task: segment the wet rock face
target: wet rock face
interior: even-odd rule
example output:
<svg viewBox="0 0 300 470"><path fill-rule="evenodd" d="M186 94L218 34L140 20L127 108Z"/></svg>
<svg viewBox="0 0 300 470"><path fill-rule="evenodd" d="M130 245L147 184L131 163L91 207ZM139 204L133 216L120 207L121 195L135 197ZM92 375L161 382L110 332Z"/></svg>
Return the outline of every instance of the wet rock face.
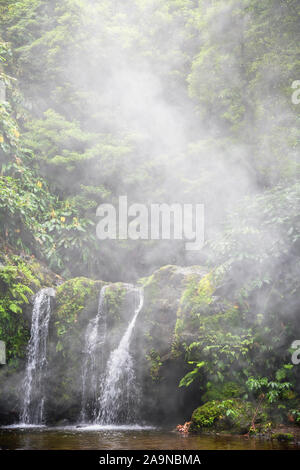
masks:
<svg viewBox="0 0 300 470"><path fill-rule="evenodd" d="M104 364L107 361L110 351L116 348L129 321L132 310L130 297L127 293L128 285L123 283L109 284L102 281L95 281L85 278L74 278L61 285L57 291L56 302L56 307L52 316L51 325L48 376L47 408L47 421L52 422L63 419L67 419L71 422L76 422L80 416L82 397L82 366L84 362L85 334L90 321L97 316L100 290L106 285L105 296L105 303L107 327L108 332L104 346Z"/></svg>
<svg viewBox="0 0 300 470"><path fill-rule="evenodd" d="M185 268L167 266L157 271L150 277L138 283L144 285L144 306L138 318L133 334L131 347L137 378L142 387L141 419L160 422L178 422L182 416L187 416L186 402L190 401L191 411L198 403L189 400L191 389L178 389L178 384L183 375L184 359L173 352L173 341L179 306L181 297L191 279L201 279L206 272L204 268L197 267ZM107 318L107 339L105 345L104 364L108 358L110 353L116 348L133 314L132 300L128 294L128 285L123 283L108 284L100 281L94 281L84 278L77 278L66 282L57 289L56 306L51 320L47 411L47 420L54 423L62 419L67 419L72 422L76 422L80 414L82 388L81 379L81 367L83 362L84 340L86 328L97 312L99 292L103 286L107 285L105 295Z"/></svg>
<svg viewBox="0 0 300 470"><path fill-rule="evenodd" d="M191 279L201 279L206 272L205 268L197 267L183 268L175 266L166 266L157 271L149 278L143 280L145 300L143 309L137 323L136 334L136 344L137 348L141 345L148 354L152 349L157 350L161 358L170 356L175 326L181 297L187 285Z"/></svg>
<svg viewBox="0 0 300 470"><path fill-rule="evenodd" d="M6 342L6 365L0 366L0 423L9 424L17 422L20 411L20 390L22 390L22 382L26 365L26 359L27 347L30 335L33 301L35 294L43 287L57 286L63 280L33 256L29 256L23 253L18 253L0 237L0 339Z"/></svg>
<svg viewBox="0 0 300 470"><path fill-rule="evenodd" d="M176 266L167 266L160 269L148 278L139 281L139 285L144 287L144 306L138 317L134 330L130 350L133 358L137 379L142 386L142 403L139 411L140 419L160 423L177 423L191 413L198 404L191 388L178 388L179 381L185 373L184 355L174 345L177 318L181 313L180 306L184 293L192 281L198 282L207 272L206 268L198 267L181 268ZM63 420L73 423L78 422L81 410L82 394L82 366L84 362L85 333L90 322L97 314L100 290L105 286L105 302L107 325L107 336L104 347L104 364L112 351L117 347L134 313L129 285L124 283L111 284L81 277L58 283L55 300L53 301L48 340L45 415L46 423L55 424ZM25 361L18 372L10 372L10 382L0 394L0 408L3 401L3 422L15 422L18 415L18 398L20 386L24 375ZM27 321L29 338L32 305L28 305ZM44 276L36 285L37 289L43 285ZM8 411L7 403L13 404ZM52 280L57 284L55 276Z"/></svg>
<svg viewBox="0 0 300 470"><path fill-rule="evenodd" d="M183 357L174 350L174 342L175 328L178 316L181 298L187 286L192 279L199 280L207 273L206 269L198 266L182 268L177 266L166 266L156 271L150 277L142 280L145 298L144 307L137 321L132 348L134 352L137 374L143 390L143 403L141 413L143 419L161 423L175 423L187 414L186 405L190 402L190 411L196 406L194 399L190 400L192 396L192 389L178 389L179 382L183 375L185 366Z"/></svg>

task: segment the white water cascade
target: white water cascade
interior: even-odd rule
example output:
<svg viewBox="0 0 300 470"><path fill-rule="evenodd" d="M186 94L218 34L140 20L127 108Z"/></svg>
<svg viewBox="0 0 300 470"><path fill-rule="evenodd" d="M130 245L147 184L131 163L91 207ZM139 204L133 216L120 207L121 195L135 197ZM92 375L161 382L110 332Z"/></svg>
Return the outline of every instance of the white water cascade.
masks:
<svg viewBox="0 0 300 470"><path fill-rule="evenodd" d="M131 290L134 294L135 305L134 314L117 348L111 352L103 379L99 401L99 412L97 417L95 423L104 425L113 424L133 424L135 420L135 412L138 406L139 396L130 348L132 336L137 318L143 307L144 299L143 289L141 289L131 286Z"/></svg>
<svg viewBox="0 0 300 470"><path fill-rule="evenodd" d="M55 296L55 290L51 288L46 288L39 291L35 297L32 314L31 335L28 347L28 354L25 378L23 384L23 390L24 396L22 406L22 410L20 418L21 423L27 425L34 424L38 425L43 424L44 416L44 405L45 401L44 390L44 380L47 367L47 344L48 340L49 324L51 313L51 298Z"/></svg>
<svg viewBox="0 0 300 470"><path fill-rule="evenodd" d="M89 421L90 417L94 420L96 419L97 411L97 402L99 386L99 381L103 367L103 347L105 343L107 329L106 316L105 293L108 286L104 286L100 291L97 316L90 321L86 330L85 337L84 358L82 372L82 395L81 418L82 423Z"/></svg>

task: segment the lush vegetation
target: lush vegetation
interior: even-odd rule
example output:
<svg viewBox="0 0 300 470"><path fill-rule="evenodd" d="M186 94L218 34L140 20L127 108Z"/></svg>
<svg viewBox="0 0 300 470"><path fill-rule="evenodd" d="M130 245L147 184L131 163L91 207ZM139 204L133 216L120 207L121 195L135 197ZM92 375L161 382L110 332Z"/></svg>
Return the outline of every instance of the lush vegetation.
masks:
<svg viewBox="0 0 300 470"><path fill-rule="evenodd" d="M194 414L194 428L209 428L215 421L222 429L224 414L230 425L244 427L256 412L268 421L300 421L300 366L291 364L291 343L300 337L299 315L300 295L300 231L299 204L300 106L292 102L293 82L300 79L299 43L300 4L296 0L102 0L0 0L0 231L1 243L0 274L0 338L8 342L9 359L16 361L23 356L28 338L26 307L37 288L51 283L32 270L38 260L69 280L58 291L58 310L55 326L58 340L56 353L63 355L63 339L76 330L77 319L95 284L91 279L132 281L147 275L165 264L207 265L206 273L191 276L178 293L177 278L171 268L142 281L149 294L144 308L149 318L148 349L144 353L152 381L158 385L162 381L167 345L157 335L169 333L167 311L177 315L171 330L171 346L167 360L183 361L178 385L181 390L192 389L201 406ZM123 194L133 203L205 203L207 243L202 252L187 255L181 242L110 241L100 242L96 237L96 210L100 203L116 203ZM115 320L119 319L121 286L107 292ZM156 319L157 291L164 300ZM172 303L175 296L181 296L179 306ZM249 402L243 410L241 400Z"/></svg>
<svg viewBox="0 0 300 470"><path fill-rule="evenodd" d="M174 202L172 189L175 185L177 201L205 202L207 230L210 236L223 220L226 212L244 195L280 184L289 185L297 179L299 168L299 109L291 102L292 84L299 76L299 6L297 1L240 0L222 1L118 1L114 2L26 0L19 2L1 1L1 76L7 88L7 101L1 104L3 189L12 195L12 203L6 196L1 213L20 212L20 204L26 206L20 216L25 227L37 242L35 249L49 257L53 267L67 274L114 278L143 274L164 263L185 261L182 247L174 244L162 250L156 244L134 243L101 243L95 241L96 207L103 202L116 202L118 197L125 194L134 202ZM28 245L31 241L15 235L9 224L7 235L9 240ZM119 260L131 266L130 272L120 272ZM27 192L34 193L25 205Z"/></svg>

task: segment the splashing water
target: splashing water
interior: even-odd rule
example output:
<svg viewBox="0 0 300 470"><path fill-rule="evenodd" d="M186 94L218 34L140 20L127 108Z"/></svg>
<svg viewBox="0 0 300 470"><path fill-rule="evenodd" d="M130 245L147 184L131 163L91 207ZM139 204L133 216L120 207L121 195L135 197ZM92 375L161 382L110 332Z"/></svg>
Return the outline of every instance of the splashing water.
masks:
<svg viewBox="0 0 300 470"><path fill-rule="evenodd" d="M47 344L50 318L51 314L51 297L55 297L55 290L51 288L47 288L39 291L34 300L34 304L32 314L31 337L28 346L28 357L25 378L23 383L24 395L22 410L20 419L21 423L29 425L32 424L42 424L44 419L44 406L45 402L44 389L44 379L47 367Z"/></svg>
<svg viewBox="0 0 300 470"><path fill-rule="evenodd" d="M117 348L110 355L106 368L99 403L99 412L95 423L102 424L125 424L134 423L135 419L135 413L139 400L139 396L133 364L133 360L130 351L130 347L132 335L136 322L137 318L143 307L144 299L143 290L131 286L131 290L135 293L135 308L134 315Z"/></svg>
<svg viewBox="0 0 300 470"><path fill-rule="evenodd" d="M82 376L82 404L80 420L84 423L88 421L90 416L88 415L92 415L92 419L96 419L97 411L97 401L99 385L99 379L103 365L103 347L105 343L107 327L106 320L105 295L106 289L110 286L104 286L100 291L98 307L98 311L96 317L90 321L87 327L85 337L85 345L84 350L85 358L83 363Z"/></svg>

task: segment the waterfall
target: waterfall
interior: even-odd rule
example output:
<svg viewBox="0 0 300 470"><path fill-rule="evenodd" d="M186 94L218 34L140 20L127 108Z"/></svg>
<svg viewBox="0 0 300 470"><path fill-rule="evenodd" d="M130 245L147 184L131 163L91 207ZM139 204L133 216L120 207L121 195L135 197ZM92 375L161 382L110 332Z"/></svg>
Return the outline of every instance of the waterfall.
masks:
<svg viewBox="0 0 300 470"><path fill-rule="evenodd" d="M135 413L138 403L138 391L136 383L132 357L130 351L132 335L136 322L138 316L142 309L144 301L143 290L131 286L131 290L134 294L135 306L133 317L122 338L117 348L111 352L103 379L102 389L99 400L99 412L96 421L99 424L129 424L134 422L135 418Z"/></svg>
<svg viewBox="0 0 300 470"><path fill-rule="evenodd" d="M99 381L103 367L103 347L105 343L107 326L106 321L105 293L108 286L104 286L100 291L98 307L98 311L96 317L90 321L86 329L85 338L84 357L82 373L82 395L81 418L81 422L87 422L90 417L94 420L97 414L97 401L99 385Z"/></svg>
<svg viewBox="0 0 300 470"><path fill-rule="evenodd" d="M22 424L42 424L44 417L44 405L45 401L44 390L44 379L47 367L47 344L50 318L51 314L51 297L55 297L55 289L47 288L39 291L35 297L32 314L31 335L28 347L28 354L25 378L23 384L23 391L24 395L20 420Z"/></svg>

